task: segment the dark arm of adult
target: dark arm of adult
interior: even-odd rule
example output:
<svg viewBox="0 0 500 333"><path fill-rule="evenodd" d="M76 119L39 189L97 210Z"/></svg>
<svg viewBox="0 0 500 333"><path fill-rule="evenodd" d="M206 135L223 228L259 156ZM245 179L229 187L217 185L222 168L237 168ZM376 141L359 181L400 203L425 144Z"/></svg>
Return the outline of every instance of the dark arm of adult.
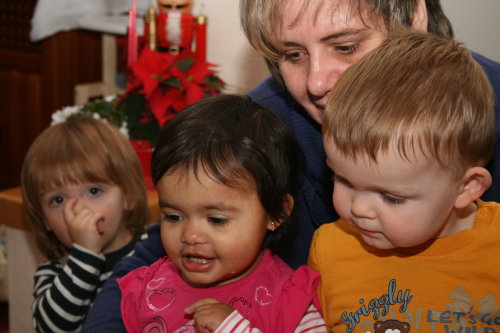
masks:
<svg viewBox="0 0 500 333"><path fill-rule="evenodd" d="M166 255L161 242L160 233L160 223L157 223L148 228L148 237L137 244L132 255L124 258L114 266L113 273L95 299L85 322L82 332L98 333L102 333L126 332L123 323L120 309L121 295L116 279L122 277L134 269L151 264L160 258Z"/></svg>

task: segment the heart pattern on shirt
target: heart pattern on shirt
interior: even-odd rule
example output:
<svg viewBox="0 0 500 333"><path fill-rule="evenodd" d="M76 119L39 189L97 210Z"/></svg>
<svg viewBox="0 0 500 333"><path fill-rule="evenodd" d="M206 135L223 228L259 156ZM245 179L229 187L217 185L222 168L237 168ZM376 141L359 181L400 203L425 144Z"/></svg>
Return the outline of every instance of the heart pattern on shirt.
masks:
<svg viewBox="0 0 500 333"><path fill-rule="evenodd" d="M271 304L273 296L270 294L267 288L263 286L260 286L256 289L255 294L255 299L259 304L264 306L265 305Z"/></svg>
<svg viewBox="0 0 500 333"><path fill-rule="evenodd" d="M148 307L155 312L159 312L163 311L171 306L174 302L176 297L176 292L172 289L168 288L161 290L154 290L149 293L146 300Z"/></svg>

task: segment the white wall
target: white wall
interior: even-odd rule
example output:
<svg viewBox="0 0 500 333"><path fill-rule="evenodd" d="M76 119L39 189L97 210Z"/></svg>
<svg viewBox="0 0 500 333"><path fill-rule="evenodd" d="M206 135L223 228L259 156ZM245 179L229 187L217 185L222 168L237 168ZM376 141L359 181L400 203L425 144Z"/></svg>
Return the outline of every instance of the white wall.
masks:
<svg viewBox="0 0 500 333"><path fill-rule="evenodd" d="M269 75L267 68L263 59L249 44L240 26L239 19L239 0L194 0L195 6L193 13L200 13L204 14L208 17L207 28L207 60L212 63L219 65L217 71L220 76L226 83L228 92L238 92L243 93L249 90L264 78Z"/></svg>
<svg viewBox="0 0 500 333"><path fill-rule="evenodd" d="M500 62L500 0L441 0L445 13L452 23L455 33L455 38L465 43L467 47L490 58Z"/></svg>

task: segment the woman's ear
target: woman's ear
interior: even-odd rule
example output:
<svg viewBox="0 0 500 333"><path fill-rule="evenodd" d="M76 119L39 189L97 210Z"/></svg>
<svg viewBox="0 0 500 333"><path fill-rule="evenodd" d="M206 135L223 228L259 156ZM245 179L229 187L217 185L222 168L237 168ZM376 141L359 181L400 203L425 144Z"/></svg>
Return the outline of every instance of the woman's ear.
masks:
<svg viewBox="0 0 500 333"><path fill-rule="evenodd" d="M411 25L413 29L427 32L428 30L428 17L426 5L426 0L417 0L417 5L414 11L412 18L412 23Z"/></svg>
<svg viewBox="0 0 500 333"><path fill-rule="evenodd" d="M490 187L492 183L492 179L491 175L488 170L482 167L472 167L466 171L466 173L462 181L462 188L459 194L456 199L455 204L455 208L459 209L467 207L470 203L477 199L481 197L486 190Z"/></svg>
<svg viewBox="0 0 500 333"><path fill-rule="evenodd" d="M286 216L290 216L294 206L294 200L291 194L286 194L283 200L283 211L285 212ZM284 218L276 219L270 219L267 226L267 229L273 231L275 230L285 221L286 217L282 217Z"/></svg>

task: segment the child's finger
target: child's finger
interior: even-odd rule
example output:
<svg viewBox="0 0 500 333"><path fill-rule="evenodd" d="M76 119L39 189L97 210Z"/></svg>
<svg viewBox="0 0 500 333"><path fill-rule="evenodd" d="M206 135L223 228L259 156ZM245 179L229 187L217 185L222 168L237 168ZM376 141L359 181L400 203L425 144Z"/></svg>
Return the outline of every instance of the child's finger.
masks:
<svg viewBox="0 0 500 333"><path fill-rule="evenodd" d="M101 235L104 233L104 221L101 219L99 219L96 223L97 232Z"/></svg>
<svg viewBox="0 0 500 333"><path fill-rule="evenodd" d="M75 217L74 207L75 207L77 203L77 199L75 198L70 198L64 207L63 214L65 222L68 223L68 221L73 220Z"/></svg>

